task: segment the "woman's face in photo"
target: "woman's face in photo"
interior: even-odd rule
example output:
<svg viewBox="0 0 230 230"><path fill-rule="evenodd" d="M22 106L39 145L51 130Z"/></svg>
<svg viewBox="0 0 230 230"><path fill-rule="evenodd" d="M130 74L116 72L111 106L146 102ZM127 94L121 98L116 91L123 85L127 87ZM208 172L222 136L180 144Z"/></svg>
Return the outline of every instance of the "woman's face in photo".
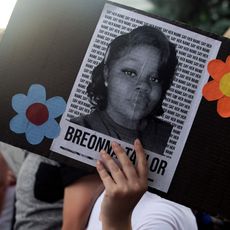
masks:
<svg viewBox="0 0 230 230"><path fill-rule="evenodd" d="M150 113L155 107L161 98L162 88L158 74L158 70L160 61L160 54L159 50L148 45L140 45L130 49L126 49L120 54L120 58L113 61L105 70L104 75L108 85L108 94L107 107L106 111L116 119L118 120L123 118L131 120L140 120Z"/></svg>

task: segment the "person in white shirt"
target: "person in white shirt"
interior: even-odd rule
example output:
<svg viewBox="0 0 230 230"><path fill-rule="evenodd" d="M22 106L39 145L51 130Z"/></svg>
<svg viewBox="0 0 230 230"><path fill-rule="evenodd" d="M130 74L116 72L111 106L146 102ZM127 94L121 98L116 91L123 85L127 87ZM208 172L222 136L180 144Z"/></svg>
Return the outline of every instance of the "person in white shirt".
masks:
<svg viewBox="0 0 230 230"><path fill-rule="evenodd" d="M190 230L194 230L198 229L197 226L195 217L190 209L184 206L168 200L164 199L157 195L149 192L146 192L133 210L131 218L131 225L133 230L185 230L183 229ZM95 204L91 213L90 218L88 224L87 230L102 230L102 223L99 217L101 206L102 201L104 196L104 192L98 199Z"/></svg>
<svg viewBox="0 0 230 230"><path fill-rule="evenodd" d="M112 144L113 150L117 156L119 162L119 166L106 152L101 151L101 160L97 162L97 170L102 180L95 180L96 173L78 179L65 188L64 209L63 216L62 213L63 201L59 200L51 203L38 200L34 196L34 192L33 188L37 177L37 168L39 164L41 156L31 155L28 156L22 168L17 187L16 219L15 230L44 229L64 229L71 230L82 229L95 230L99 229L108 230L127 230L131 229L136 230L160 230L197 230L196 220L190 209L186 207L162 198L154 194L147 192L147 165L145 154L142 146L139 140L135 140L134 146L136 153L137 164L134 166L127 156L125 152L120 146L115 143ZM75 174L72 179L77 177ZM98 195L103 190L102 194ZM84 223L86 219L86 226Z"/></svg>
<svg viewBox="0 0 230 230"><path fill-rule="evenodd" d="M102 160L97 162L97 170L102 180L105 187L105 191L100 196L97 200L92 210L89 220L87 230L95 230L99 229L108 230L117 229L150 230L197 230L197 226L195 217L190 209L186 207L162 198L157 195L147 192L147 164L144 152L140 141L136 139L134 145L137 157L137 165L134 167L123 149L118 144L113 143L112 147L120 163L119 166L105 151L101 151L101 156Z"/></svg>

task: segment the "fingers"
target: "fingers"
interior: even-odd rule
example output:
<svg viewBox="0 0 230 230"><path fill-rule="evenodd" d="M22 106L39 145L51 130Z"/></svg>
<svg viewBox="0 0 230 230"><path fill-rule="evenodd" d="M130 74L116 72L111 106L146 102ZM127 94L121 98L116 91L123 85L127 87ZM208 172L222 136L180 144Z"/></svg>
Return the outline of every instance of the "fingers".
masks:
<svg viewBox="0 0 230 230"><path fill-rule="evenodd" d="M110 184L111 187L113 181L113 184L121 183L125 183L125 178L122 171L121 170L117 164L112 158L111 156L104 151L101 151L101 154L102 162L99 161L97 164L97 169L102 180L107 182L107 184ZM111 176L109 175L108 171L110 172ZM111 177L112 175L112 179Z"/></svg>
<svg viewBox="0 0 230 230"><path fill-rule="evenodd" d="M137 176L137 174L135 168L133 164L130 160L123 148L118 144L114 142L112 143L112 147L121 165L123 171L125 175L128 179L131 179Z"/></svg>
<svg viewBox="0 0 230 230"><path fill-rule="evenodd" d="M114 142L113 144L112 142L112 147L118 159L121 166L121 170L120 168L117 164L112 158L112 157L103 150L101 153L102 162L98 162L97 168L102 180L108 182L106 183L111 185L112 182L116 184L121 183L127 183L125 179L132 180L138 177L145 179L147 178L147 163L145 153L140 141L137 139L134 143L134 148L136 152L137 162L136 168L134 165L133 165L123 148L118 144ZM107 172L110 171L111 175Z"/></svg>
<svg viewBox="0 0 230 230"><path fill-rule="evenodd" d="M96 168L101 179L105 187L106 188L107 188L112 184L114 184L114 182L110 175L109 174L104 166L101 161L97 161L96 166Z"/></svg>
<svg viewBox="0 0 230 230"><path fill-rule="evenodd" d="M137 163L136 168L138 175L142 178L147 178L148 171L147 168L147 162L143 147L139 139L136 139L134 143L134 147L136 154Z"/></svg>

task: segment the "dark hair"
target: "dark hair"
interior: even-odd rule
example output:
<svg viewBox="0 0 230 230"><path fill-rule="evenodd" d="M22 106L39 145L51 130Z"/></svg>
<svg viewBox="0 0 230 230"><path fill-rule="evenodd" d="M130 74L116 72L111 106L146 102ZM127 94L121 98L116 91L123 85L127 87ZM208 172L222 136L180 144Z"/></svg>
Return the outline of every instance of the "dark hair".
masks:
<svg viewBox="0 0 230 230"><path fill-rule="evenodd" d="M162 103L166 92L170 86L173 78L177 63L178 63L176 55L175 45L169 41L165 35L159 30L153 27L147 26L142 26L135 29L129 33L119 36L112 41L109 45L103 61L99 65L95 67L92 73L92 79L91 83L87 86L87 92L89 96L91 104L95 106L98 110L104 110L107 105L107 89L105 85L105 81L103 73L104 67L106 65L110 65L113 61L118 59L123 51L128 48L132 48L141 45L148 45L152 46L156 48L160 51L160 63L158 73L162 83L162 95L160 100L158 104L154 109L151 114L158 115L163 114Z"/></svg>

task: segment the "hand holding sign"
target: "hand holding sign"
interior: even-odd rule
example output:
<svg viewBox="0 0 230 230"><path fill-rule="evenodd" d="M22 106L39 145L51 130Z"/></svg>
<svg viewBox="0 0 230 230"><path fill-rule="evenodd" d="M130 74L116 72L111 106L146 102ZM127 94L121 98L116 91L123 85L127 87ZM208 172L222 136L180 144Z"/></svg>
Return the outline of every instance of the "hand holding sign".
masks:
<svg viewBox="0 0 230 230"><path fill-rule="evenodd" d="M103 229L111 228L124 229L131 229L131 215L134 208L143 195L147 189L147 164L146 159L143 148L139 140L135 140L134 147L136 151L137 159L137 163L135 167L132 163L125 152L117 143L113 143L112 147L120 163L120 166L104 151L101 152L102 162L98 161L97 165L97 169L100 176L104 184L105 188L105 194L104 199L102 203L101 210L101 214L100 214L103 226ZM109 172L105 169L107 168Z"/></svg>

